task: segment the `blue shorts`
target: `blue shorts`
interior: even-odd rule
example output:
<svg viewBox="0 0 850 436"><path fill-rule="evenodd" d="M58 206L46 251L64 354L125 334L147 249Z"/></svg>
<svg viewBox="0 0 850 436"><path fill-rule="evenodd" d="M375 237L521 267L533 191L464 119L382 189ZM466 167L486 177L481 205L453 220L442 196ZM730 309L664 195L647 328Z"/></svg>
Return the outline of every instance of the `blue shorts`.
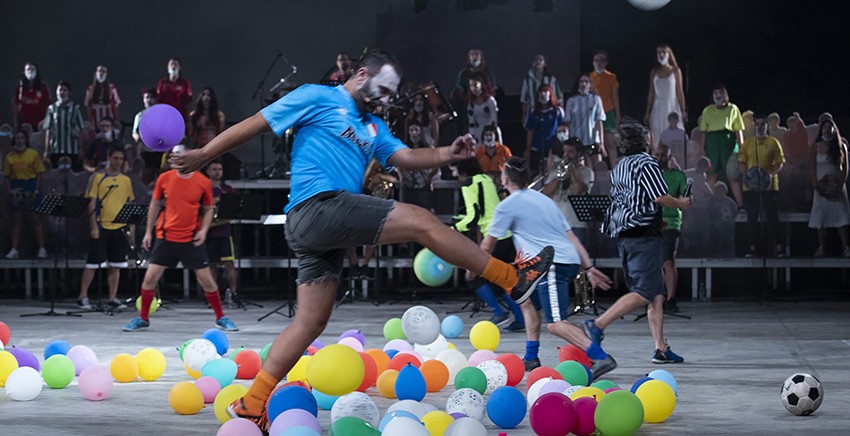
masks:
<svg viewBox="0 0 850 436"><path fill-rule="evenodd" d="M553 263L545 277L541 279L536 288L534 293L531 294L530 300L538 310L543 310L547 324L566 320L570 313L569 304L569 296L570 286L572 282L576 277L579 267L577 264L555 264Z"/></svg>
<svg viewBox="0 0 850 436"><path fill-rule="evenodd" d="M41 195L36 193L37 179L33 178L31 179L16 179L10 180L10 200L8 204L8 213L20 213L34 210L41 200Z"/></svg>
<svg viewBox="0 0 850 436"><path fill-rule="evenodd" d="M617 244L622 264L626 284L629 290L638 294L649 301L653 301L657 295L666 295L666 289L663 281L662 264L662 238L658 236L639 236L637 237L622 237L618 239Z"/></svg>

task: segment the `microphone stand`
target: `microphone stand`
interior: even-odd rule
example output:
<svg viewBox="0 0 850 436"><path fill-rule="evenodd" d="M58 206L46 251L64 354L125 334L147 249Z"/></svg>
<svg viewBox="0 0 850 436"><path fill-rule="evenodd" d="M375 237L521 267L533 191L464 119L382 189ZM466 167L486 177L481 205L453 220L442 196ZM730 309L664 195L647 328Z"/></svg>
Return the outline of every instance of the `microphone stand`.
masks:
<svg viewBox="0 0 850 436"><path fill-rule="evenodd" d="M265 82L274 67L283 55L279 50L277 54L260 80L252 95L251 100L258 99L258 106L261 110L263 108L262 91L265 87ZM261 148L261 170L256 176L256 178L266 178L267 176L265 172L265 134L260 134Z"/></svg>

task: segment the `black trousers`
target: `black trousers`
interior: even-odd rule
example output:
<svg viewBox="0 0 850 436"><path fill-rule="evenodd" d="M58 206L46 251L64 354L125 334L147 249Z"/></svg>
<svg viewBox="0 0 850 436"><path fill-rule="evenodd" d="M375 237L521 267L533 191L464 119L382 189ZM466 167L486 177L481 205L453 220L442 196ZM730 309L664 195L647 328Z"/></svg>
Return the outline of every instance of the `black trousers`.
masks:
<svg viewBox="0 0 850 436"><path fill-rule="evenodd" d="M744 204L747 214L747 231L749 234L750 246L759 247L762 234L767 238L773 237L774 243L784 245L784 243L779 225L777 203L778 191L744 191ZM759 216L763 209L766 220L766 230L763 234L759 221Z"/></svg>

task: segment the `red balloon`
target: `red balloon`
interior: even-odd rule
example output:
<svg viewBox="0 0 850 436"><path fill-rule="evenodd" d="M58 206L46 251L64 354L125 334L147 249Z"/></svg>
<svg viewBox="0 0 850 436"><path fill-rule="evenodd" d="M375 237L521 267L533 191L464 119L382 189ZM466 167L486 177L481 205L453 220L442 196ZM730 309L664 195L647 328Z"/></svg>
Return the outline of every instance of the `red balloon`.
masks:
<svg viewBox="0 0 850 436"><path fill-rule="evenodd" d="M551 392L541 396L532 404L529 414L530 425L537 436L565 436L573 431L578 423L578 415L572 400L563 394L555 392Z"/></svg>
<svg viewBox="0 0 850 436"><path fill-rule="evenodd" d="M525 375L525 366L520 357L511 353L507 353L498 356L496 360L503 364L507 371L507 386L515 386L520 383Z"/></svg>
<svg viewBox="0 0 850 436"><path fill-rule="evenodd" d="M306 350L309 356L313 356L318 350L318 348L314 346L310 345L312 346L308 346Z"/></svg>
<svg viewBox="0 0 850 436"><path fill-rule="evenodd" d="M596 429L594 418L595 411L598 404L597 400L591 397L582 397L572 401L577 412L578 420L576 425L572 432L578 436L588 436L595 433Z"/></svg>
<svg viewBox="0 0 850 436"><path fill-rule="evenodd" d="M9 327L4 323L5 322L0 321L0 342L1 340L4 346L8 346L9 344L10 339L11 335Z"/></svg>
<svg viewBox="0 0 850 436"><path fill-rule="evenodd" d="M374 386L377 380L377 365L374 359L370 355L363 352L359 352L360 355L364 363L365 370L363 380L360 386L356 390L360 392L365 392L369 387Z"/></svg>
<svg viewBox="0 0 850 436"><path fill-rule="evenodd" d="M592 366L592 362L585 352L572 344L568 344L564 346L559 348L559 352L560 362L569 361L576 361L589 368Z"/></svg>
<svg viewBox="0 0 850 436"><path fill-rule="evenodd" d="M541 366L531 371L526 379L526 389L530 388L535 382L541 379L546 377L550 377L553 379L558 379L563 380L563 376L559 372L553 368Z"/></svg>
<svg viewBox="0 0 850 436"><path fill-rule="evenodd" d="M414 355L406 353L399 353L389 361L388 369L393 369L399 372L405 365L409 363L418 368L421 366L421 363Z"/></svg>
<svg viewBox="0 0 850 436"><path fill-rule="evenodd" d="M257 352L247 349L246 349L239 352L233 359L238 367L236 378L246 380L255 378L262 367L262 360Z"/></svg>

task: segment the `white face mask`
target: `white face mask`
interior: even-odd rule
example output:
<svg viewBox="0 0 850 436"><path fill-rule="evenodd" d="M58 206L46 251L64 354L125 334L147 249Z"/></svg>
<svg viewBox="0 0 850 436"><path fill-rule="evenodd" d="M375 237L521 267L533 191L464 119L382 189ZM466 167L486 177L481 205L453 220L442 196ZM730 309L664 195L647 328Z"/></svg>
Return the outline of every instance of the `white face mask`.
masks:
<svg viewBox="0 0 850 436"><path fill-rule="evenodd" d="M594 68L594 71L598 74L603 74L605 70L604 68L598 69L600 68Z"/></svg>
<svg viewBox="0 0 850 436"><path fill-rule="evenodd" d="M538 102L542 104L545 104L549 102L549 96L545 94L543 94L538 96Z"/></svg>
<svg viewBox="0 0 850 436"><path fill-rule="evenodd" d="M489 148L495 147L496 143L495 138L491 135L486 135L484 139L484 144Z"/></svg>
<svg viewBox="0 0 850 436"><path fill-rule="evenodd" d="M178 68L168 68L168 71L169 75L174 76L175 76L179 75L180 69Z"/></svg>
<svg viewBox="0 0 850 436"><path fill-rule="evenodd" d="M14 146L14 150L18 152L21 152L25 150L26 149L26 145L24 144L15 144Z"/></svg>
<svg viewBox="0 0 850 436"><path fill-rule="evenodd" d="M665 52L657 55L657 59L659 64L664 65L668 65L669 61L669 53Z"/></svg>
<svg viewBox="0 0 850 436"><path fill-rule="evenodd" d="M587 95L589 93L590 89L590 85L586 83L580 83L578 88L578 92L583 95Z"/></svg>
<svg viewBox="0 0 850 436"><path fill-rule="evenodd" d="M713 98L713 100L716 106L722 106L725 102L725 98L722 96L715 95Z"/></svg>
<svg viewBox="0 0 850 436"><path fill-rule="evenodd" d="M113 133L111 130L107 130L107 131L102 132L103 138L107 141L111 141L113 138Z"/></svg>
<svg viewBox="0 0 850 436"><path fill-rule="evenodd" d="M31 70L26 70L24 73L25 76L27 80L34 80L37 74L37 71L33 69Z"/></svg>
<svg viewBox="0 0 850 436"><path fill-rule="evenodd" d="M95 76L96 81L99 83L104 83L106 80L106 74L97 73Z"/></svg>
<svg viewBox="0 0 850 436"><path fill-rule="evenodd" d="M477 68L478 67L481 65L481 60L476 58L477 59L472 60L471 63L472 66Z"/></svg>
<svg viewBox="0 0 850 436"><path fill-rule="evenodd" d="M569 139L569 135L568 132L558 132L557 135L556 134L558 140L563 143L564 142L565 142Z"/></svg>
<svg viewBox="0 0 850 436"><path fill-rule="evenodd" d="M419 113L423 112L424 108L424 102L420 101L416 101L413 106L413 110L418 113Z"/></svg>

